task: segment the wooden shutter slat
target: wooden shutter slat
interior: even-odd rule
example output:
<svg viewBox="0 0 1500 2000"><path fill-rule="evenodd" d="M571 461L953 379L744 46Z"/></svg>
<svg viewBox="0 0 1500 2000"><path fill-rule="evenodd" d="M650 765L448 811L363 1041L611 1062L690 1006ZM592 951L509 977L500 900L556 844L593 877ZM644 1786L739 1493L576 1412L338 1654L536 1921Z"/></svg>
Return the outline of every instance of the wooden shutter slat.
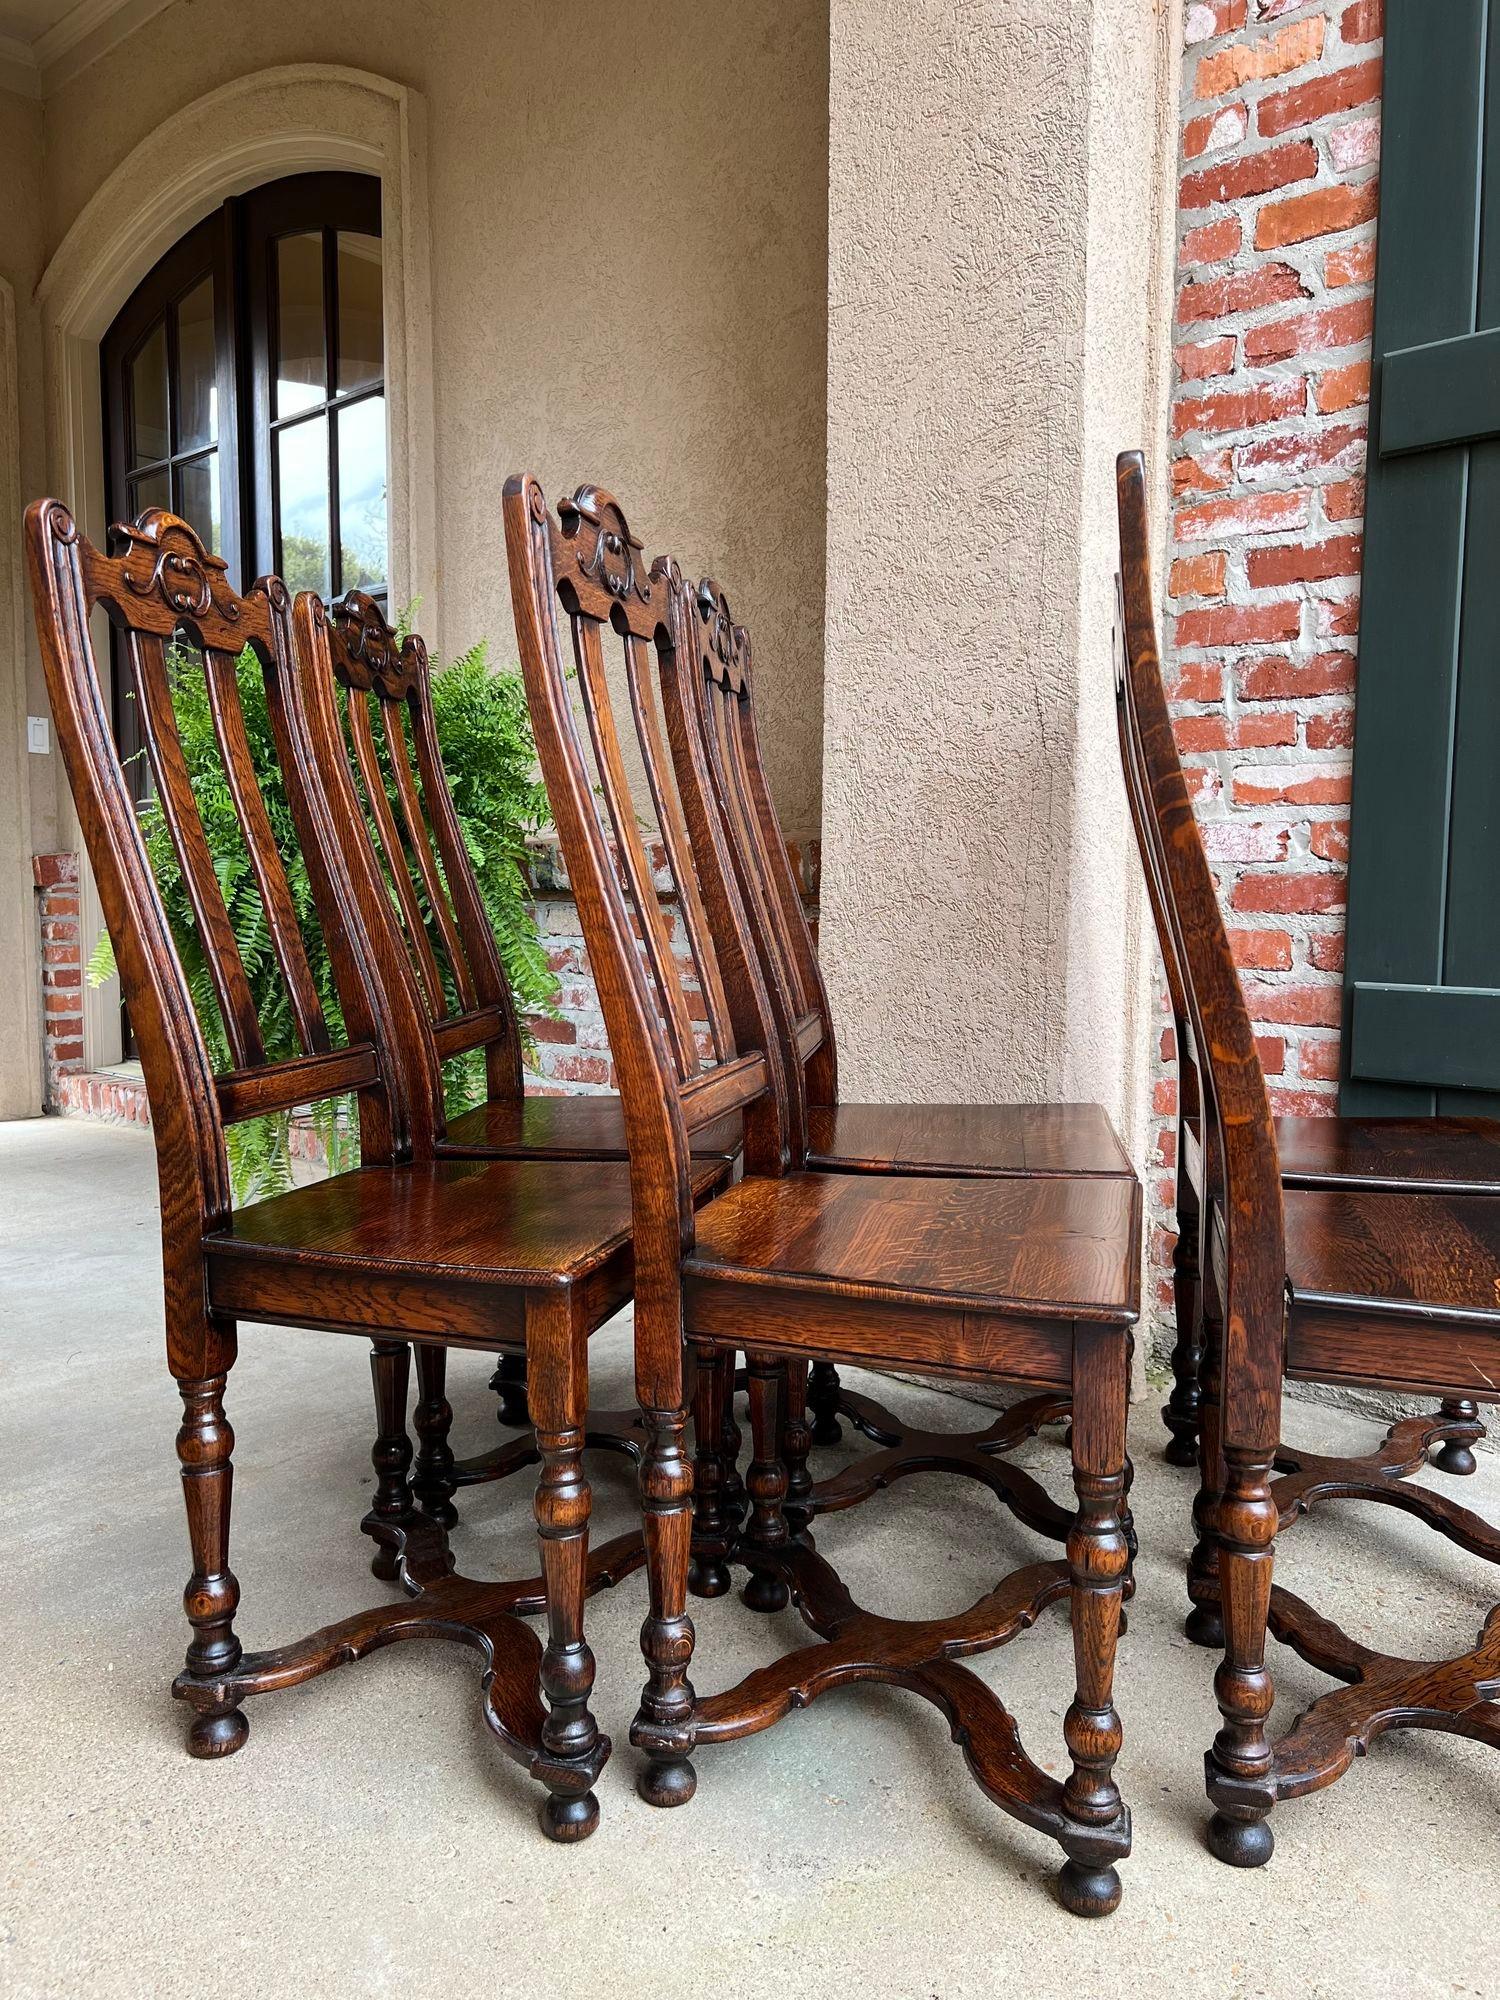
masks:
<svg viewBox="0 0 1500 2000"><path fill-rule="evenodd" d="M1393 352L1384 358L1379 449L1383 455L1440 448L1489 437L1500 431L1500 327Z"/></svg>
<svg viewBox="0 0 1500 2000"><path fill-rule="evenodd" d="M1361 982L1353 988L1350 1022L1350 1074L1360 1080L1472 1091L1500 1092L1500 992L1493 988L1381 985Z"/></svg>

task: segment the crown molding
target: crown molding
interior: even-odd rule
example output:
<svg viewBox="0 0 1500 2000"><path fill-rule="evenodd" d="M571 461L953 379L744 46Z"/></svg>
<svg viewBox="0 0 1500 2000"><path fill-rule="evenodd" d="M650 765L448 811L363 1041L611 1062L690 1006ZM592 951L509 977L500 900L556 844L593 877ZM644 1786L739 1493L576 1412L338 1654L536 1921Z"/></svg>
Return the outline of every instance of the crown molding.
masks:
<svg viewBox="0 0 1500 2000"><path fill-rule="evenodd" d="M16 36L0 36L0 85L22 95L40 99L49 96L171 4L171 0L79 0L59 21L30 42Z"/></svg>

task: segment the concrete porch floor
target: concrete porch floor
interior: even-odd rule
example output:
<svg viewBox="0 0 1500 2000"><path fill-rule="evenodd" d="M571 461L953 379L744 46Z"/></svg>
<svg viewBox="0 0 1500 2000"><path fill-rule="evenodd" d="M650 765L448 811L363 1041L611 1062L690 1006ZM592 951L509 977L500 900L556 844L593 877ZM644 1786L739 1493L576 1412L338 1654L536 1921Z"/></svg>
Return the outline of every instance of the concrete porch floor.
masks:
<svg viewBox="0 0 1500 2000"><path fill-rule="evenodd" d="M0 1622L9 1691L0 1730L0 1990L12 1996L338 1996L420 1992L679 1996L851 1992L866 2000L995 1995L1497 1995L1494 1914L1500 1867L1500 1760L1450 1737L1389 1736L1330 1793L1278 1808L1276 1859L1257 1875L1222 1869L1202 1847L1201 1752L1215 1725L1211 1660L1180 1636L1191 1479L1162 1465L1155 1399L1135 1412L1140 1581L1117 1677L1126 1742L1118 1773L1136 1822L1121 1911L1095 1926L1067 1917L1050 1897L1056 1850L990 1807L971 1783L938 1715L911 1696L872 1688L831 1695L766 1735L700 1755L697 1800L669 1815L636 1800L627 1730L639 1686L640 1576L591 1602L599 1718L617 1746L599 1787L603 1822L581 1849L551 1847L534 1825L535 1792L479 1723L474 1656L454 1646L405 1645L250 1708L250 1743L221 1765L189 1761L169 1683L182 1657L187 1549L173 1448L179 1406L162 1360L154 1158L149 1134L48 1119L0 1129L0 1488L12 1528ZM233 1562L244 1591L238 1627L248 1646L273 1645L381 1598L357 1524L370 1487L367 1349L323 1334L246 1328L227 1402L237 1436ZM1442 1657L1469 1644L1496 1590L1487 1568L1388 1510L1329 1508L1285 1539L1279 1573L1359 1637L1417 1657ZM1032 1537L964 1482L929 1478L830 1522L822 1537L865 1603L899 1616L958 1608L1036 1549ZM1072 1667L1064 1612L977 1665L1008 1700L1033 1756L1057 1769ZM699 1687L724 1686L798 1633L796 1614L759 1619L733 1597L696 1607ZM516 1482L469 1496L455 1546L469 1574L533 1572L528 1489ZM456 1356L450 1372L459 1449L476 1449L496 1433L483 1360ZM1288 1428L1325 1448L1361 1448L1372 1427L1346 1413L1300 1406ZM593 1462L597 1524L614 1533L631 1518L629 1470L607 1458ZM596 1402L629 1399L628 1337L613 1328L595 1344ZM1282 1723L1327 1682L1275 1648ZM1500 1515L1500 1459L1485 1453L1463 1501ZM1061 1495L1067 1462L1055 1438L1029 1445L1021 1457ZM963 1402L895 1386L936 1425L969 1426Z"/></svg>

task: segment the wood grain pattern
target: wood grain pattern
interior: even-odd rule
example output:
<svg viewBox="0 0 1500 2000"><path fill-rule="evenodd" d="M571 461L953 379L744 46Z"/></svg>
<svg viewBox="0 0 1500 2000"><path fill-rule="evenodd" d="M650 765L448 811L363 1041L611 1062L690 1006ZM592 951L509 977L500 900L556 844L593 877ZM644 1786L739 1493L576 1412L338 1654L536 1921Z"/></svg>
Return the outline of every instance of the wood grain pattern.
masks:
<svg viewBox="0 0 1500 2000"><path fill-rule="evenodd" d="M1215 1685L1223 1724L1206 1759L1212 1851L1234 1866L1262 1865L1274 1849L1267 1816L1275 1800L1331 1784L1383 1729L1406 1726L1453 1731L1498 1744L1493 1617L1477 1652L1446 1663L1409 1662L1358 1645L1271 1582L1277 1529L1327 1499L1358 1499L1407 1511L1475 1554L1500 1559L1500 1534L1446 1499L1403 1483L1439 1440L1453 1470L1464 1470L1480 1399L1500 1400L1500 1197L1471 1191L1492 1139L1477 1120L1420 1129L1414 1121L1331 1121L1325 1136L1294 1122L1270 1131L1254 1038L1176 752L1156 653L1141 456L1126 453L1118 463L1121 569L1119 718L1122 767L1169 983L1189 1108L1180 1125L1179 1223L1196 1234L1177 1302L1201 1327L1199 1540L1190 1567L1191 1637L1225 1648ZM1282 1371L1309 1379L1436 1391L1445 1398L1437 1417L1396 1426L1367 1460L1319 1459L1277 1441ZM1274 1689L1264 1661L1267 1629L1350 1687L1322 1698L1276 1742L1267 1733Z"/></svg>
<svg viewBox="0 0 1500 2000"><path fill-rule="evenodd" d="M247 1741L246 1699L302 1682L393 1640L429 1632L475 1645L483 1658L486 1721L544 1788L543 1827L554 1840L581 1839L598 1820L592 1785L610 1749L590 1714L592 1667L582 1625L587 1592L640 1563L642 1540L588 1558L589 1485L580 1471L589 1333L629 1296L634 1271L630 1171L622 1161L437 1160L441 1085L429 1001L366 832L334 694L325 607L267 578L242 599L185 522L154 509L120 532L118 557L94 551L55 501L27 510L27 559L54 720L142 1058L158 1153L168 1365L179 1383L185 1416L177 1440L193 1561L184 1604L193 1634L175 1692L195 1711L188 1746L196 1756L226 1757ZM377 1412L375 1503L364 1525L381 1550L375 1566L416 1601L363 1614L268 1654L245 1655L234 1627L240 1593L229 1560L233 1441L224 1396L241 1317L360 1334L370 1339ZM530 1354L540 1472L534 1509L545 1583L479 1584L456 1578L440 1525L454 1480L441 1352L448 1344ZM165 646L179 631L201 651L222 757L304 1049L288 1062L270 1062L213 870L178 742ZM99 605L123 631L173 840L189 880L236 1068L215 1078L113 739L89 615ZM364 1165L358 1171L235 1210L226 1166L225 1120L356 1088ZM248 644L262 668L272 736L351 1042L331 1050L244 731L235 659ZM420 781L395 779L408 842L436 841L411 863L424 895L438 898L450 864L451 808L431 758L421 763L423 676L412 690ZM471 966L453 987L476 1032L492 1037L505 987ZM419 1522L413 1505L405 1408L411 1339L419 1341L418 1488L433 1520ZM726 1173L723 1158L687 1159L683 1177L688 1208ZM461 917L432 914L445 949L460 950ZM546 1647L517 1620L523 1609L547 1611ZM492 1095L508 1073L490 1064ZM385 719L389 750L405 741Z"/></svg>
<svg viewBox="0 0 1500 2000"><path fill-rule="evenodd" d="M616 500L586 488L551 514L535 479L512 478L505 488L505 523L519 645L540 756L619 1074L635 1219L637 1387L647 1440L640 1467L650 1607L641 1636L648 1677L630 1737L647 1758L638 1786L649 1803L672 1808L695 1793L694 1745L760 1730L825 1687L868 1678L916 1688L942 1708L988 1796L1063 1845L1059 1895L1079 1915L1103 1916L1117 1904L1130 1824L1111 1775L1120 1737L1110 1688L1129 1559L1124 1428L1130 1330L1138 1309L1139 1189L1132 1175L947 1178L803 1172L802 1086L826 1051L821 1087L832 1089L832 1043L806 1027L817 966L803 959L781 872L767 852L749 733L737 706L738 638L721 603L689 598L674 563L647 561ZM806 1362L848 1355L1071 1390L1078 1506L1066 1525L1068 1568L1026 1569L973 1618L904 1625L863 1615L812 1554L806 1527L818 1497L807 1477ZM636 817L602 663L606 629L626 644L638 747L660 776L661 745L642 697L646 645L654 654L681 810L733 1029L689 1065L663 984L630 835ZM1072 1771L1060 1785L1028 1764L1006 1711L952 1657L1002 1642L1064 1590L1073 1610L1076 1694L1063 1728ZM730 1556L750 1568L745 1601L765 1613L794 1596L824 1644L705 1701L689 1681L695 1634L686 1608L690 1577L705 1596L723 1593ZM687 1183L694 1109L727 1104L730 1085L744 1118L744 1178L694 1212ZM746 1348L754 1453L747 1480L750 1519L739 1532L728 1475L729 1387L735 1347ZM1022 1517L1061 1527L1043 1492L982 1470ZM687 1450L685 1342L694 1358L698 1517ZM723 684L737 705L710 704L702 689Z"/></svg>

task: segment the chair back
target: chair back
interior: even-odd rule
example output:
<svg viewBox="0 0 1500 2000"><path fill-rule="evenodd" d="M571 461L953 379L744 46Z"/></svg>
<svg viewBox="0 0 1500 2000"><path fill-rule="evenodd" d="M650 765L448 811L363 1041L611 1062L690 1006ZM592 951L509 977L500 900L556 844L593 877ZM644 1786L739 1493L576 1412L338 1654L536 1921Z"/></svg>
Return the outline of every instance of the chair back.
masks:
<svg viewBox="0 0 1500 2000"><path fill-rule="evenodd" d="M535 478L516 476L504 488L504 517L519 648L541 766L610 1038L630 1153L635 1231L638 1386L648 1407L673 1407L680 1398L681 1342L680 1261L694 1234L689 1165L692 1133L738 1110L744 1117L746 1170L777 1174L786 1164L786 1139L774 1024L709 786L701 740L683 724L692 711L686 593L676 566L664 558L649 565L616 499L597 487L581 487L552 514ZM648 808L682 913L684 947L703 997L706 1030L696 1033L641 826ZM617 656L650 799L633 798L606 669L606 647Z"/></svg>
<svg viewBox="0 0 1500 2000"><path fill-rule="evenodd" d="M815 942L765 772L752 697L751 644L747 629L734 623L724 592L706 576L693 591L689 624L693 642L694 680L715 802L723 824L743 905L756 943L781 1046L795 1156L805 1150L806 1108L837 1103L837 1058L832 1018Z"/></svg>
<svg viewBox="0 0 1500 2000"><path fill-rule="evenodd" d="M332 674L345 692L347 744L365 814L398 915L440 1060L483 1048L489 1098L514 1100L522 1095L521 1035L514 1002L444 770L433 708L428 652L418 634L399 639L376 601L354 589L332 604L327 624Z"/></svg>
<svg viewBox="0 0 1500 2000"><path fill-rule="evenodd" d="M1286 1272L1280 1173L1268 1096L1252 1027L1175 741L1161 674L1156 632L1142 455L1132 451L1117 460L1120 561L1116 631L1116 692L1122 768L1167 977L1184 1071L1196 1077L1202 1132L1204 1253L1212 1261L1223 1321L1223 1434L1225 1449L1276 1442L1283 1350Z"/></svg>
<svg viewBox="0 0 1500 2000"><path fill-rule="evenodd" d="M182 519L156 507L112 531L121 553L109 557L90 545L59 501L39 500L26 511L26 546L39 638L58 738L116 959L150 1101L162 1184L164 1245L193 1261L202 1231L224 1224L232 1207L223 1128L238 1121L357 1092L364 1157L372 1162L430 1154L434 1137L404 956L373 872L350 869L303 703L292 602L279 578L263 578L241 597L228 584L225 565ZM187 896L204 966L195 988L177 946L109 719L108 686L90 628L96 606L115 624L158 804ZM239 658L248 647L256 659L286 805L272 808L250 742ZM224 786L194 781L184 750L179 705L206 698ZM318 994L302 926L322 925L346 1034L340 1044ZM273 1032L257 1006L246 965L269 954L281 983ZM210 845L203 813L237 824L249 880ZM216 1073L198 1014L200 1006L220 1020L229 1066ZM294 892L287 859L300 853L311 898Z"/></svg>

